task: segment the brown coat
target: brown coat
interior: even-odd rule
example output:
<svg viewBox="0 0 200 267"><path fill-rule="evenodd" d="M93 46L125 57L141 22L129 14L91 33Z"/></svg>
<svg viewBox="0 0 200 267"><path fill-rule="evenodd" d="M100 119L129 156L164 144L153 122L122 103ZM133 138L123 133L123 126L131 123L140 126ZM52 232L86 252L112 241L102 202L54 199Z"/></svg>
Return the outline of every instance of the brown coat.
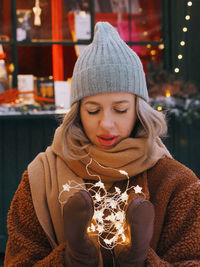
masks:
<svg viewBox="0 0 200 267"><path fill-rule="evenodd" d="M147 266L177 266L187 267L194 266L200 266L200 182L191 170L174 160L169 158L165 158L160 160L155 166L147 171L147 177L150 196L150 201L154 204L155 210L155 222L154 233L149 251L147 262ZM26 171L13 199L8 216L8 229L9 237L6 250L5 261L5 266L64 266L64 253L66 244L64 243L52 249L49 241L39 223L34 210L29 183L28 175ZM140 175L134 178L139 179Z"/></svg>

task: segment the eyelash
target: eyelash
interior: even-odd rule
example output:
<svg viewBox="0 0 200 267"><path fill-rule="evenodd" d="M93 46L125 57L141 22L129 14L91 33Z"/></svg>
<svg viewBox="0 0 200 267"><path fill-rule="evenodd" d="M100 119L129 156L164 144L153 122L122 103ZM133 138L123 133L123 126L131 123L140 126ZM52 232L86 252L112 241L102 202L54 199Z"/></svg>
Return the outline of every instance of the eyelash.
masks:
<svg viewBox="0 0 200 267"><path fill-rule="evenodd" d="M101 110L98 110L94 111L88 111L89 116L90 115L94 115L99 113L98 112ZM126 110L120 110L114 109L115 112L122 114L127 112L127 108Z"/></svg>
<svg viewBox="0 0 200 267"><path fill-rule="evenodd" d="M88 114L92 115L96 114L101 110L97 110L95 111L88 111L87 110Z"/></svg>
<svg viewBox="0 0 200 267"><path fill-rule="evenodd" d="M114 110L118 113L126 113L127 112L127 108L126 110Z"/></svg>

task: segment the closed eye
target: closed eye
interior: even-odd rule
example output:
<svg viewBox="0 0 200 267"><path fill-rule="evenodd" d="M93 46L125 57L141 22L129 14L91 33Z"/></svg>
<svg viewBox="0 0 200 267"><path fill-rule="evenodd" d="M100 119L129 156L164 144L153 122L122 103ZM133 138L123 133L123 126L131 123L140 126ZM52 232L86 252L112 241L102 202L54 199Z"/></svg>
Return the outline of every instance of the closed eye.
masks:
<svg viewBox="0 0 200 267"><path fill-rule="evenodd" d="M99 110L92 111L88 111L87 110L88 114L93 115L97 114L100 110L98 109Z"/></svg>
<svg viewBox="0 0 200 267"><path fill-rule="evenodd" d="M127 111L127 109L123 110L121 110L115 109L115 112L120 113L126 113Z"/></svg>

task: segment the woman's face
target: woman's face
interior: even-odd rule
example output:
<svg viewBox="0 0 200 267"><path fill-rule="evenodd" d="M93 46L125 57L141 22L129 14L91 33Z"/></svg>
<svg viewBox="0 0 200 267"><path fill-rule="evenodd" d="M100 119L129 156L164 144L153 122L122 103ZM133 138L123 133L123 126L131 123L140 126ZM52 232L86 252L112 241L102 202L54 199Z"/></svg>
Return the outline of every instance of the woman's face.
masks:
<svg viewBox="0 0 200 267"><path fill-rule="evenodd" d="M114 92L110 93L99 94L95 95L84 98L81 102L80 109L80 114L83 127L86 134L92 143L99 147L106 148L110 148L114 146L122 140L130 136L131 133L136 121L135 100L135 95L130 93L120 92Z"/></svg>

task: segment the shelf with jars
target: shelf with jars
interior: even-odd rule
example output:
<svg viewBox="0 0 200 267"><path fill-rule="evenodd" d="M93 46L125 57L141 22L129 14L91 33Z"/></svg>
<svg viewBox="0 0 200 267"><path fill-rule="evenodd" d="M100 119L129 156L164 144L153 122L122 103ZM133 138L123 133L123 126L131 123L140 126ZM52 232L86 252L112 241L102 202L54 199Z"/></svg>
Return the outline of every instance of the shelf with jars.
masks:
<svg viewBox="0 0 200 267"><path fill-rule="evenodd" d="M53 107L61 109L67 104L61 103L56 103L57 87L62 93L68 91L65 97L69 97L69 87L74 65L77 58L86 45L90 43L93 37L94 25L98 20L109 21L119 32L121 36L139 55L143 62L145 70L147 65L152 59L159 62L163 59L166 37L163 32L163 8L160 1L156 0L153 6L149 2L136 0L130 1L112 1L84 0L80 1L64 0L53 1L41 0L1 0L0 6L0 45L6 55L4 59L7 78L7 86L2 84L2 89L0 92L0 104L2 108L5 107L4 111L12 111L15 107L19 112L19 106L30 105L28 109L35 105L37 110L39 105L46 110ZM44 85L41 92L40 80L52 80L52 89L44 90ZM22 106L21 110L24 111Z"/></svg>

